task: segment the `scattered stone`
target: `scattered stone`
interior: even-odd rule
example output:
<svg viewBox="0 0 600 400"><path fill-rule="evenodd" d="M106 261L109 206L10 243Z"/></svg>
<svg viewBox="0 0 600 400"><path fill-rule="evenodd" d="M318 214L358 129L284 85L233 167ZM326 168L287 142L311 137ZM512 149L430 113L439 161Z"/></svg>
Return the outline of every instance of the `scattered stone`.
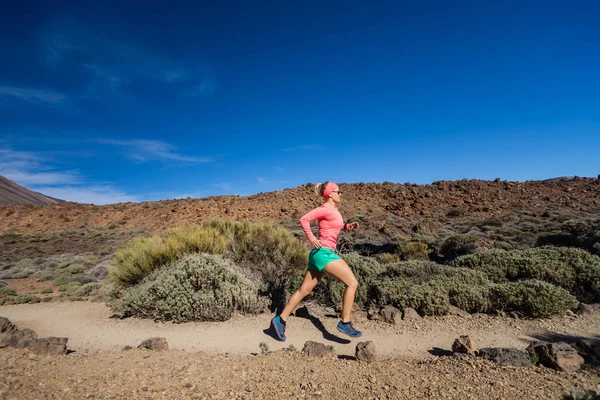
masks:
<svg viewBox="0 0 600 400"><path fill-rule="evenodd" d="M547 367L563 371L574 372L580 369L584 362L583 357L577 353L577 350L572 346L564 342L551 343L539 342L535 342L528 346L527 351L536 355L537 355L538 363Z"/></svg>
<svg viewBox="0 0 600 400"><path fill-rule="evenodd" d="M402 320L407 321L418 321L422 320L422 317L412 308L408 307L404 309Z"/></svg>
<svg viewBox="0 0 600 400"><path fill-rule="evenodd" d="M476 348L472 341L468 335L463 335L453 341L452 350L455 353L474 355L476 354Z"/></svg>
<svg viewBox="0 0 600 400"><path fill-rule="evenodd" d="M124 351L129 351L133 349L133 347L128 345L126 346L121 350Z"/></svg>
<svg viewBox="0 0 600 400"><path fill-rule="evenodd" d="M168 343L165 337L153 337L143 341L139 346L138 344L138 349L145 349L157 351L167 350L168 348Z"/></svg>
<svg viewBox="0 0 600 400"><path fill-rule="evenodd" d="M333 356L333 352L332 347L328 346L324 344L312 341L307 341L304 346L302 352L307 355L311 357L316 357Z"/></svg>
<svg viewBox="0 0 600 400"><path fill-rule="evenodd" d="M402 312L398 309L394 307L390 306L385 306L387 307L383 307L380 311L381 318L383 321L391 324L396 325L400 324L402 320Z"/></svg>
<svg viewBox="0 0 600 400"><path fill-rule="evenodd" d="M454 353L453 352L452 357L458 360L464 361L471 360L475 359L477 357L474 355L462 353Z"/></svg>
<svg viewBox="0 0 600 400"><path fill-rule="evenodd" d="M367 312L367 318L370 320L379 321L381 318L381 314L380 316L379 310L371 308L369 308L369 310Z"/></svg>
<svg viewBox="0 0 600 400"><path fill-rule="evenodd" d="M483 348L476 353L480 357L485 358L493 362L503 366L510 365L524 367L530 367L532 364L530 354L526 351L513 348Z"/></svg>
<svg viewBox="0 0 600 400"><path fill-rule="evenodd" d="M584 358L585 363L592 365L600 365L600 340L590 340L586 339L577 342L572 345L577 350L578 354Z"/></svg>
<svg viewBox="0 0 600 400"><path fill-rule="evenodd" d="M67 346L68 338L62 337L50 337L44 338L36 339L32 341L28 348L36 353L40 354L57 355L63 355L67 354Z"/></svg>
<svg viewBox="0 0 600 400"><path fill-rule="evenodd" d="M59 338L53 337L43 338L39 338L36 332L30 329L26 329L20 330L6 318L0 316L0 348L6 347L27 348L35 353L44 354L66 354L67 350L66 344L69 338Z"/></svg>
<svg viewBox="0 0 600 400"><path fill-rule="evenodd" d="M360 342L357 344L355 354L357 359L361 361L371 362L375 360L376 356L376 351L375 346L371 340L366 342Z"/></svg>
<svg viewBox="0 0 600 400"><path fill-rule="evenodd" d="M447 313L449 315L455 316L459 316L465 318L470 318L472 317L471 314L455 306L450 306Z"/></svg>
<svg viewBox="0 0 600 400"><path fill-rule="evenodd" d="M590 305L582 303L581 302L575 311L575 312L580 315L588 315L594 313L594 311L597 309L593 306L595 305Z"/></svg>

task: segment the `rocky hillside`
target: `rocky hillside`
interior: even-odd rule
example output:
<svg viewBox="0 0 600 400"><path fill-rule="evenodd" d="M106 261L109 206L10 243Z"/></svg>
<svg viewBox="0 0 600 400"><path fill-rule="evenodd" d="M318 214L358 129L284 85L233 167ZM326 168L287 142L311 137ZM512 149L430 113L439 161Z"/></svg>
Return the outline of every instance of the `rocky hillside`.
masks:
<svg viewBox="0 0 600 400"><path fill-rule="evenodd" d="M0 206L6 206L16 204L47 205L57 203L60 201L36 192L31 191L0 175Z"/></svg>
<svg viewBox="0 0 600 400"><path fill-rule="evenodd" d="M361 235L375 234L390 238L409 237L416 232L424 233L437 231L449 222L462 218L479 219L506 217L515 214L536 217L552 215L573 215L597 218L600 213L600 178L575 178L567 180L518 182L469 180L457 181L439 181L427 185L383 183L340 184L344 199L339 208L346 219L353 217L361 221ZM311 183L299 187L249 196L225 196L138 203L125 203L102 206L72 203L59 203L38 207L21 204L0 208L0 234L9 232L34 233L73 231L80 229L108 228L120 231L159 231L167 227L193 224L213 217L236 218L247 218L253 221L269 221L282 224L292 230L299 229L297 219L306 212L320 204L320 200L314 193Z"/></svg>

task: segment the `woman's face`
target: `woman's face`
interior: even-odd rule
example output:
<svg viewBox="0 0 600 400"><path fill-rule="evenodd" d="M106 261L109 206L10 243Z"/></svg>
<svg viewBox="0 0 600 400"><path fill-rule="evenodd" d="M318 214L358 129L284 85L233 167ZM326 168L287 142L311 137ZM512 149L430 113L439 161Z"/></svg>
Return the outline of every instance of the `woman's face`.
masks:
<svg viewBox="0 0 600 400"><path fill-rule="evenodd" d="M341 196L342 194L339 188L331 192L330 196L331 198L336 204L341 202Z"/></svg>

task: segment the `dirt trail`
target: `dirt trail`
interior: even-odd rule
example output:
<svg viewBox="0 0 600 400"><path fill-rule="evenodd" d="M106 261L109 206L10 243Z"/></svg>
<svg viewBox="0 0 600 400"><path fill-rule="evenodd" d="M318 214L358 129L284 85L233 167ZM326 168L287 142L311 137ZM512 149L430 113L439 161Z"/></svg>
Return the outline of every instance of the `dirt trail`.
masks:
<svg viewBox="0 0 600 400"><path fill-rule="evenodd" d="M4 306L0 307L0 316L8 318L21 329L26 328L35 330L40 337L56 336L69 338L69 348L78 352L90 350L119 350L128 345L134 347L147 337L162 336L167 338L170 348L194 352L200 351L213 354L247 354L260 352L259 344L264 341L272 351L293 345L300 350L306 341L312 340L332 345L338 355L354 355L356 342L370 340L374 342L380 355L389 356L427 357L433 351L449 350L454 339L460 335L469 334L478 347L510 347L525 348L529 342L537 338L551 338L563 335L568 336L598 337L600 333L600 312L577 317L566 316L540 320L518 320L482 315L466 318L455 316L432 317L417 321L404 321L398 326L366 320L364 313L354 313L355 325L365 333L361 339L348 340L338 333L335 327L337 319L330 310L314 307L309 308L315 316L312 320L292 316L288 324L287 341L282 343L263 332L269 325L271 315L237 316L227 322L211 322L176 324L155 322L137 319L110 319L111 312L103 303L71 302L67 303L46 303Z"/></svg>

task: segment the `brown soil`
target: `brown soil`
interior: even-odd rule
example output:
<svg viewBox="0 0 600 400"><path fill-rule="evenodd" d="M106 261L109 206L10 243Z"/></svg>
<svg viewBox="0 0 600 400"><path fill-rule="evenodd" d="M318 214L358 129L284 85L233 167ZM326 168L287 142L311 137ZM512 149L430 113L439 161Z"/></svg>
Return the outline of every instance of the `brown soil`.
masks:
<svg viewBox="0 0 600 400"><path fill-rule="evenodd" d="M554 371L541 367L526 369L522 368L500 367L483 360L461 361L445 358L424 361L400 358L383 358L370 364L349 360L332 358L322 359L309 358L297 352L278 352L267 355L211 355L173 350L157 353L139 350L124 352L97 351L61 356L42 357L17 349L0 350L0 397L8 399L275 399L319 398L324 399L415 399L419 398L454 399L559 399L571 388L600 390L600 372L596 370L581 371L574 374Z"/></svg>
<svg viewBox="0 0 600 400"><path fill-rule="evenodd" d="M600 212L600 179L579 178L573 180L517 182L463 181L450 182L442 181L430 185L394 184L343 184L343 202L340 208L345 217L358 215L369 216L367 225L361 228L379 232L389 237L410 236L416 223L425 229L437 228L450 210L458 210L466 216L477 218L499 216L525 210L537 216L549 211L555 212L596 213ZM9 232L32 233L59 232L110 227L115 231L143 230L156 232L168 227L191 224L215 217L238 218L247 218L253 221L295 222L303 213L320 204L320 200L314 195L312 183L300 187L246 197L229 196L108 205L100 207L86 204L62 203L40 207L28 205L16 205L0 208L0 234Z"/></svg>

